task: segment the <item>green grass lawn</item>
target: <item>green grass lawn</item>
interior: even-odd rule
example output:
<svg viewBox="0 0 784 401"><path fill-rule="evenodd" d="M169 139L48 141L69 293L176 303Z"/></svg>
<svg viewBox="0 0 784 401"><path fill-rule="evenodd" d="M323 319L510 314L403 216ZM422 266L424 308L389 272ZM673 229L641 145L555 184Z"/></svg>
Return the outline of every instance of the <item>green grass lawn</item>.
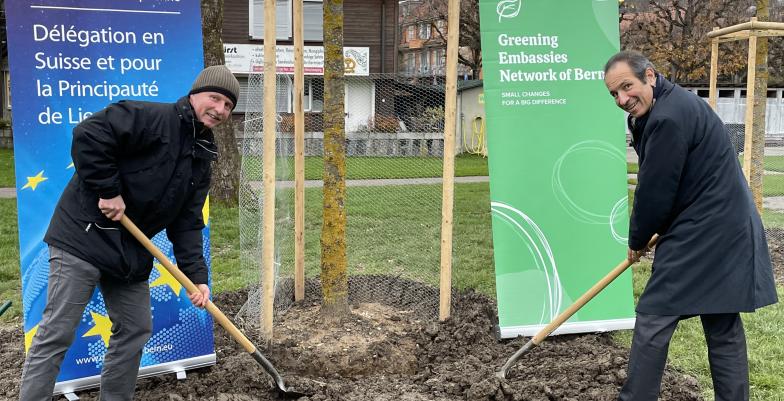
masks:
<svg viewBox="0 0 784 401"><path fill-rule="evenodd" d="M764 209L762 216L763 223L766 228L775 228L784 229L784 212L780 212Z"/></svg>
<svg viewBox="0 0 784 401"><path fill-rule="evenodd" d="M764 176L763 181L763 197L774 196L784 196L784 175L771 175L769 174Z"/></svg>
<svg viewBox="0 0 784 401"><path fill-rule="evenodd" d="M14 166L13 149L0 149L0 187L14 187L15 185Z"/></svg>
<svg viewBox="0 0 784 401"><path fill-rule="evenodd" d="M380 187L347 187L347 212L348 220L346 237L349 269L350 274L391 274L437 285L440 265L441 185L409 185ZM453 238L456 250L453 254L453 280L456 288L473 288L492 296L495 290L490 233L489 183L456 184ZM238 208L212 207L213 230L212 241L216 290L238 288L258 280L258 275L247 274L250 268L243 269L243 274L231 274L221 278L220 273L238 268L242 262L242 255L238 249L239 239L236 233L229 235L222 232L222 227L238 227ZM308 278L319 274L322 192L321 188L307 188L305 192L305 270ZM278 224L276 228L276 245L282 263L281 274L290 276L293 263L294 246L293 231L293 195L291 190L278 190L276 198ZM251 238L258 238L259 227L247 234ZM258 221L260 217L252 213L248 221Z"/></svg>
<svg viewBox="0 0 784 401"><path fill-rule="evenodd" d="M13 303L12 306L0 319L0 321L8 321L14 319L18 319L21 315L21 287L19 261L19 252L17 228L17 214L16 199L0 199L0 304L10 299Z"/></svg>
<svg viewBox="0 0 784 401"><path fill-rule="evenodd" d="M764 156L764 166L765 170L781 172L784 172L784 156ZM742 164L742 158L741 161Z"/></svg>

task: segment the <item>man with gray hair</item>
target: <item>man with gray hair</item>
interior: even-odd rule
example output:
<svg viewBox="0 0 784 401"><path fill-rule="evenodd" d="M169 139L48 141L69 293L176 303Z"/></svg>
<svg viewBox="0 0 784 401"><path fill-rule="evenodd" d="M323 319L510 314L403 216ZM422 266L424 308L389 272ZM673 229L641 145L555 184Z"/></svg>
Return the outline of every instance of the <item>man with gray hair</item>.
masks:
<svg viewBox="0 0 784 401"><path fill-rule="evenodd" d="M746 341L740 314L777 302L776 290L763 226L723 123L704 100L665 79L644 55L631 51L622 51L609 59L605 66L605 84L618 107L628 112L628 127L632 134L632 144L639 157L638 181L630 221L627 258L635 262L646 250L647 243L654 234L659 234L651 276L639 300L626 382L620 392L619 400L652 401L658 398L670 340L679 320L700 316L708 347L710 366L716 401L749 400L749 386Z"/></svg>
<svg viewBox="0 0 784 401"><path fill-rule="evenodd" d="M129 401L133 398L143 347L153 332L148 280L153 266L153 256L120 225L119 221L126 212L149 238L165 229L172 244L178 266L198 288L200 292L187 294L196 307L204 307L209 299L208 272L203 256L202 230L205 224L202 211L211 181L211 162L218 157L211 129L229 119L239 97L240 84L227 67L220 65L206 68L198 75L189 93L173 103L122 101L110 105L86 119L74 128L71 152L75 173L60 197L44 239L49 246L50 264L46 307L23 366L20 401L50 401L64 355L71 344L84 310L96 287L100 288L112 326L112 333L102 365L100 400L105 401Z"/></svg>

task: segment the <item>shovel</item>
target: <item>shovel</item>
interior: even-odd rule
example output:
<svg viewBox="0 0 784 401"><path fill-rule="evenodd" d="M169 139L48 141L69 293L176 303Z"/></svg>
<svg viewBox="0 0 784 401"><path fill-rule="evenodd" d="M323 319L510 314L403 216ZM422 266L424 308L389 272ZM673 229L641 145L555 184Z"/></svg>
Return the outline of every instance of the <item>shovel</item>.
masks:
<svg viewBox="0 0 784 401"><path fill-rule="evenodd" d="M655 245L659 238L658 235L654 235L649 242L646 248L638 254L638 259L631 261L625 259L581 296L569 307L541 330L509 358L500 371L496 372L496 376L500 379L505 380L509 370L521 356L540 344L547 337L613 281L644 254Z"/></svg>
<svg viewBox="0 0 784 401"><path fill-rule="evenodd" d="M304 396L305 394L287 389L282 377L271 363L259 352L257 348L212 302L208 300L205 308L220 325L253 357L274 380L278 393L288 398L298 398ZM179 283L185 287L188 293L199 292L198 288L194 284L182 271L178 268L149 240L127 216L123 215L120 221L123 226L157 259L161 262L166 269Z"/></svg>
<svg viewBox="0 0 784 401"><path fill-rule="evenodd" d="M0 316L1 316L9 309L12 304L12 301L8 300L10 301L5 301L0 308Z"/></svg>

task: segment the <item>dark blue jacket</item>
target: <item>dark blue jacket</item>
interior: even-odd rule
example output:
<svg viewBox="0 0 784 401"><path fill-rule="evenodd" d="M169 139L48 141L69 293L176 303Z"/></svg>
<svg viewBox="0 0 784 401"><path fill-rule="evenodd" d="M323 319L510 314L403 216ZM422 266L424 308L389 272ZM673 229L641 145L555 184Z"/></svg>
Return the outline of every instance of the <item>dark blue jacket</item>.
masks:
<svg viewBox="0 0 784 401"><path fill-rule="evenodd" d="M99 198L109 199L121 194L126 205L126 215L150 238L165 228L172 244L178 267L196 284L207 283L208 274L203 255L202 231L204 224L202 211L209 188L212 161L217 155L212 132L195 119L187 96L174 103L123 101L112 104L81 122L73 131L72 156L76 172L60 197L44 239L46 243L63 249L95 265L109 279L130 282L148 280L153 258L132 235L104 216L97 207Z"/></svg>
<svg viewBox="0 0 784 401"><path fill-rule="evenodd" d="M630 224L629 247L635 250L642 249L654 233L661 236L655 252L652 275L638 303L637 312L664 315L678 315L747 312L778 301L763 227L738 161L722 122L704 100L659 76L657 81L656 100L650 112L638 120L632 131L635 149L639 157L638 181Z"/></svg>

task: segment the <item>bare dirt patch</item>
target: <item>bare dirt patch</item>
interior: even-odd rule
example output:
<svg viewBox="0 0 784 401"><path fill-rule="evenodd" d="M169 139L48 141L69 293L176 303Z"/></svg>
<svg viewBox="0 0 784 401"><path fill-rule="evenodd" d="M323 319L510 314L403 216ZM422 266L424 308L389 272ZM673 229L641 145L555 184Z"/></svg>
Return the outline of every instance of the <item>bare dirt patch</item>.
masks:
<svg viewBox="0 0 784 401"><path fill-rule="evenodd" d="M775 228L767 228L766 233L767 241L772 262L775 281L779 285L784 284L784 230Z"/></svg>
<svg viewBox="0 0 784 401"><path fill-rule="evenodd" d="M496 309L494 300L472 292L463 292L453 296L453 316L444 323L422 318L401 306L415 302L409 299L393 302L366 302L351 304L351 316L335 321L327 321L320 317L317 298L307 300L276 317L274 342L260 349L284 376L290 387L310 395L302 400L312 401L343 400L406 401L437 400L614 400L626 376L628 349L615 343L609 334L589 334L552 337L523 357L502 383L493 374L523 343L524 339L497 341L495 334ZM136 399L156 401L202 400L223 401L277 400L277 396L267 375L220 327L215 327L217 365L189 371L187 379L179 381L171 374L138 381ZM0 399L16 399L23 356L23 339L21 327L0 327L0 357L4 366L0 373ZM663 381L661 400L681 401L701 399L696 379L668 368ZM246 292L219 293L214 302L231 317L238 311L247 298ZM98 393L94 390L78 393L82 400L96 400ZM409 289L423 285L411 282L400 282ZM251 332L247 332L257 345L263 344Z"/></svg>

